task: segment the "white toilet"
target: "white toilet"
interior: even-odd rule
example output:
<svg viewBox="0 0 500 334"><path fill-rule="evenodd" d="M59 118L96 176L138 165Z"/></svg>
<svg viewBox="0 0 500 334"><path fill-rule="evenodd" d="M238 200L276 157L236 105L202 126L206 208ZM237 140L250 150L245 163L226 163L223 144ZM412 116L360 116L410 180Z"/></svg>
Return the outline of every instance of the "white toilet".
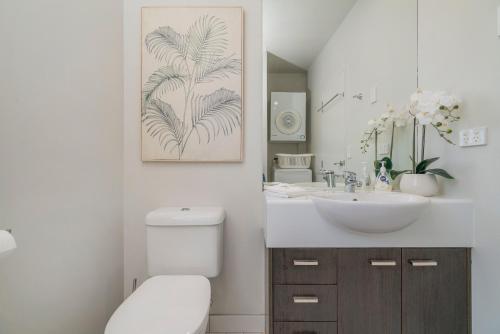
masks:
<svg viewBox="0 0 500 334"><path fill-rule="evenodd" d="M222 265L222 249L223 223L225 216L224 209L217 207L193 207L189 208L170 207L158 209L149 213L146 218L147 246L147 265L150 278L143 283L134 293L127 298L111 317L106 327L105 334L204 334L207 327L211 293L210 283L207 278L219 276Z"/></svg>

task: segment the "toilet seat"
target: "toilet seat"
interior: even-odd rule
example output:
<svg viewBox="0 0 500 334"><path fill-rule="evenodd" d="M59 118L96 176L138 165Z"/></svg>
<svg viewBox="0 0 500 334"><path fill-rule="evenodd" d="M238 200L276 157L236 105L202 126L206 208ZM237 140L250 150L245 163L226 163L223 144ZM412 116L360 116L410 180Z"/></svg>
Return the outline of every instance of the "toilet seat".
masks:
<svg viewBox="0 0 500 334"><path fill-rule="evenodd" d="M204 332L208 318L211 291L208 279L202 276L174 276L167 275L152 277L144 282L132 295L127 298L115 312L106 326L105 334L200 334Z"/></svg>

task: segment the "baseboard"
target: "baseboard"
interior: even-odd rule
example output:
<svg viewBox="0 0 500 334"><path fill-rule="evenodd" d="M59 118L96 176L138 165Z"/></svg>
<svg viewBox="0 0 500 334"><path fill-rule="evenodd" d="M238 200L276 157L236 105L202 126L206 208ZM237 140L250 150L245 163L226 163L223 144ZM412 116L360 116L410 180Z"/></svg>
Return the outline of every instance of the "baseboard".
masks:
<svg viewBox="0 0 500 334"><path fill-rule="evenodd" d="M261 334L265 332L265 315L210 315L209 320L208 329L208 333L224 333L239 334L243 333L248 334Z"/></svg>

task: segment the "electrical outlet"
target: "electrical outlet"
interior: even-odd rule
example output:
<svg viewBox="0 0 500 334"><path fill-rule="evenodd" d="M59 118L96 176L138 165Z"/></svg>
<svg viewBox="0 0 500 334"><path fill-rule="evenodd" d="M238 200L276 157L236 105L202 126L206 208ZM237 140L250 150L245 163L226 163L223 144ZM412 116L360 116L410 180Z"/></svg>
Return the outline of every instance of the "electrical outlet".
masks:
<svg viewBox="0 0 500 334"><path fill-rule="evenodd" d="M477 128L465 129L460 131L460 147L480 146L487 145L487 127L479 127Z"/></svg>

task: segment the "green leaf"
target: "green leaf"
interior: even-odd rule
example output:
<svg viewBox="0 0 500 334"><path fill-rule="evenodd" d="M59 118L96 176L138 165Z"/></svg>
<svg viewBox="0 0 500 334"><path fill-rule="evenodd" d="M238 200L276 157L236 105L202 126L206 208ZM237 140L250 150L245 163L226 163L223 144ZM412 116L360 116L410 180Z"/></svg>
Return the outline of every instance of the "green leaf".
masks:
<svg viewBox="0 0 500 334"><path fill-rule="evenodd" d="M399 176L399 175L404 174L410 173L413 171L409 170L405 170L401 171L391 170L390 173L391 177L393 180Z"/></svg>
<svg viewBox="0 0 500 334"><path fill-rule="evenodd" d="M207 142L209 142L222 132L225 135L230 135L234 129L241 126L241 120L242 116L241 109L241 97L233 91L224 88L220 88L211 94L207 95L201 95L192 99L192 121L193 127L197 130L200 128L204 129L207 135Z"/></svg>
<svg viewBox="0 0 500 334"><path fill-rule="evenodd" d="M157 99L153 99L147 106L145 113L143 114L142 121L146 129L146 132L154 138L157 138L163 150L166 150L169 145L174 144L178 149L182 143L185 132L185 128L182 122L175 113L170 104L169 104Z"/></svg>
<svg viewBox="0 0 500 334"><path fill-rule="evenodd" d="M206 15L201 17L189 28L187 36L188 42L188 53L190 58L196 63L207 62L216 57L220 57L226 50L228 42L226 38L227 32L227 28L223 20L222 20L213 16Z"/></svg>
<svg viewBox="0 0 500 334"><path fill-rule="evenodd" d="M425 173L437 175L448 179L453 179L455 178L448 173L448 172L443 169L429 169L424 172Z"/></svg>
<svg viewBox="0 0 500 334"><path fill-rule="evenodd" d="M172 64L180 60L186 59L189 45L187 36L179 33L169 26L163 26L148 34L145 39L145 44L148 51L151 54L159 61L164 61L167 63Z"/></svg>
<svg viewBox="0 0 500 334"><path fill-rule="evenodd" d="M160 97L157 95L163 94L168 91L173 91L184 85L186 80L188 76L181 71L179 67L175 66L164 66L152 73L148 80L144 85L143 92L143 112L147 107L147 105L151 99Z"/></svg>
<svg viewBox="0 0 500 334"><path fill-rule="evenodd" d="M416 167L416 174L425 174L425 170L426 170L428 166L439 159L439 157L435 157L435 158L426 159L421 161Z"/></svg>

